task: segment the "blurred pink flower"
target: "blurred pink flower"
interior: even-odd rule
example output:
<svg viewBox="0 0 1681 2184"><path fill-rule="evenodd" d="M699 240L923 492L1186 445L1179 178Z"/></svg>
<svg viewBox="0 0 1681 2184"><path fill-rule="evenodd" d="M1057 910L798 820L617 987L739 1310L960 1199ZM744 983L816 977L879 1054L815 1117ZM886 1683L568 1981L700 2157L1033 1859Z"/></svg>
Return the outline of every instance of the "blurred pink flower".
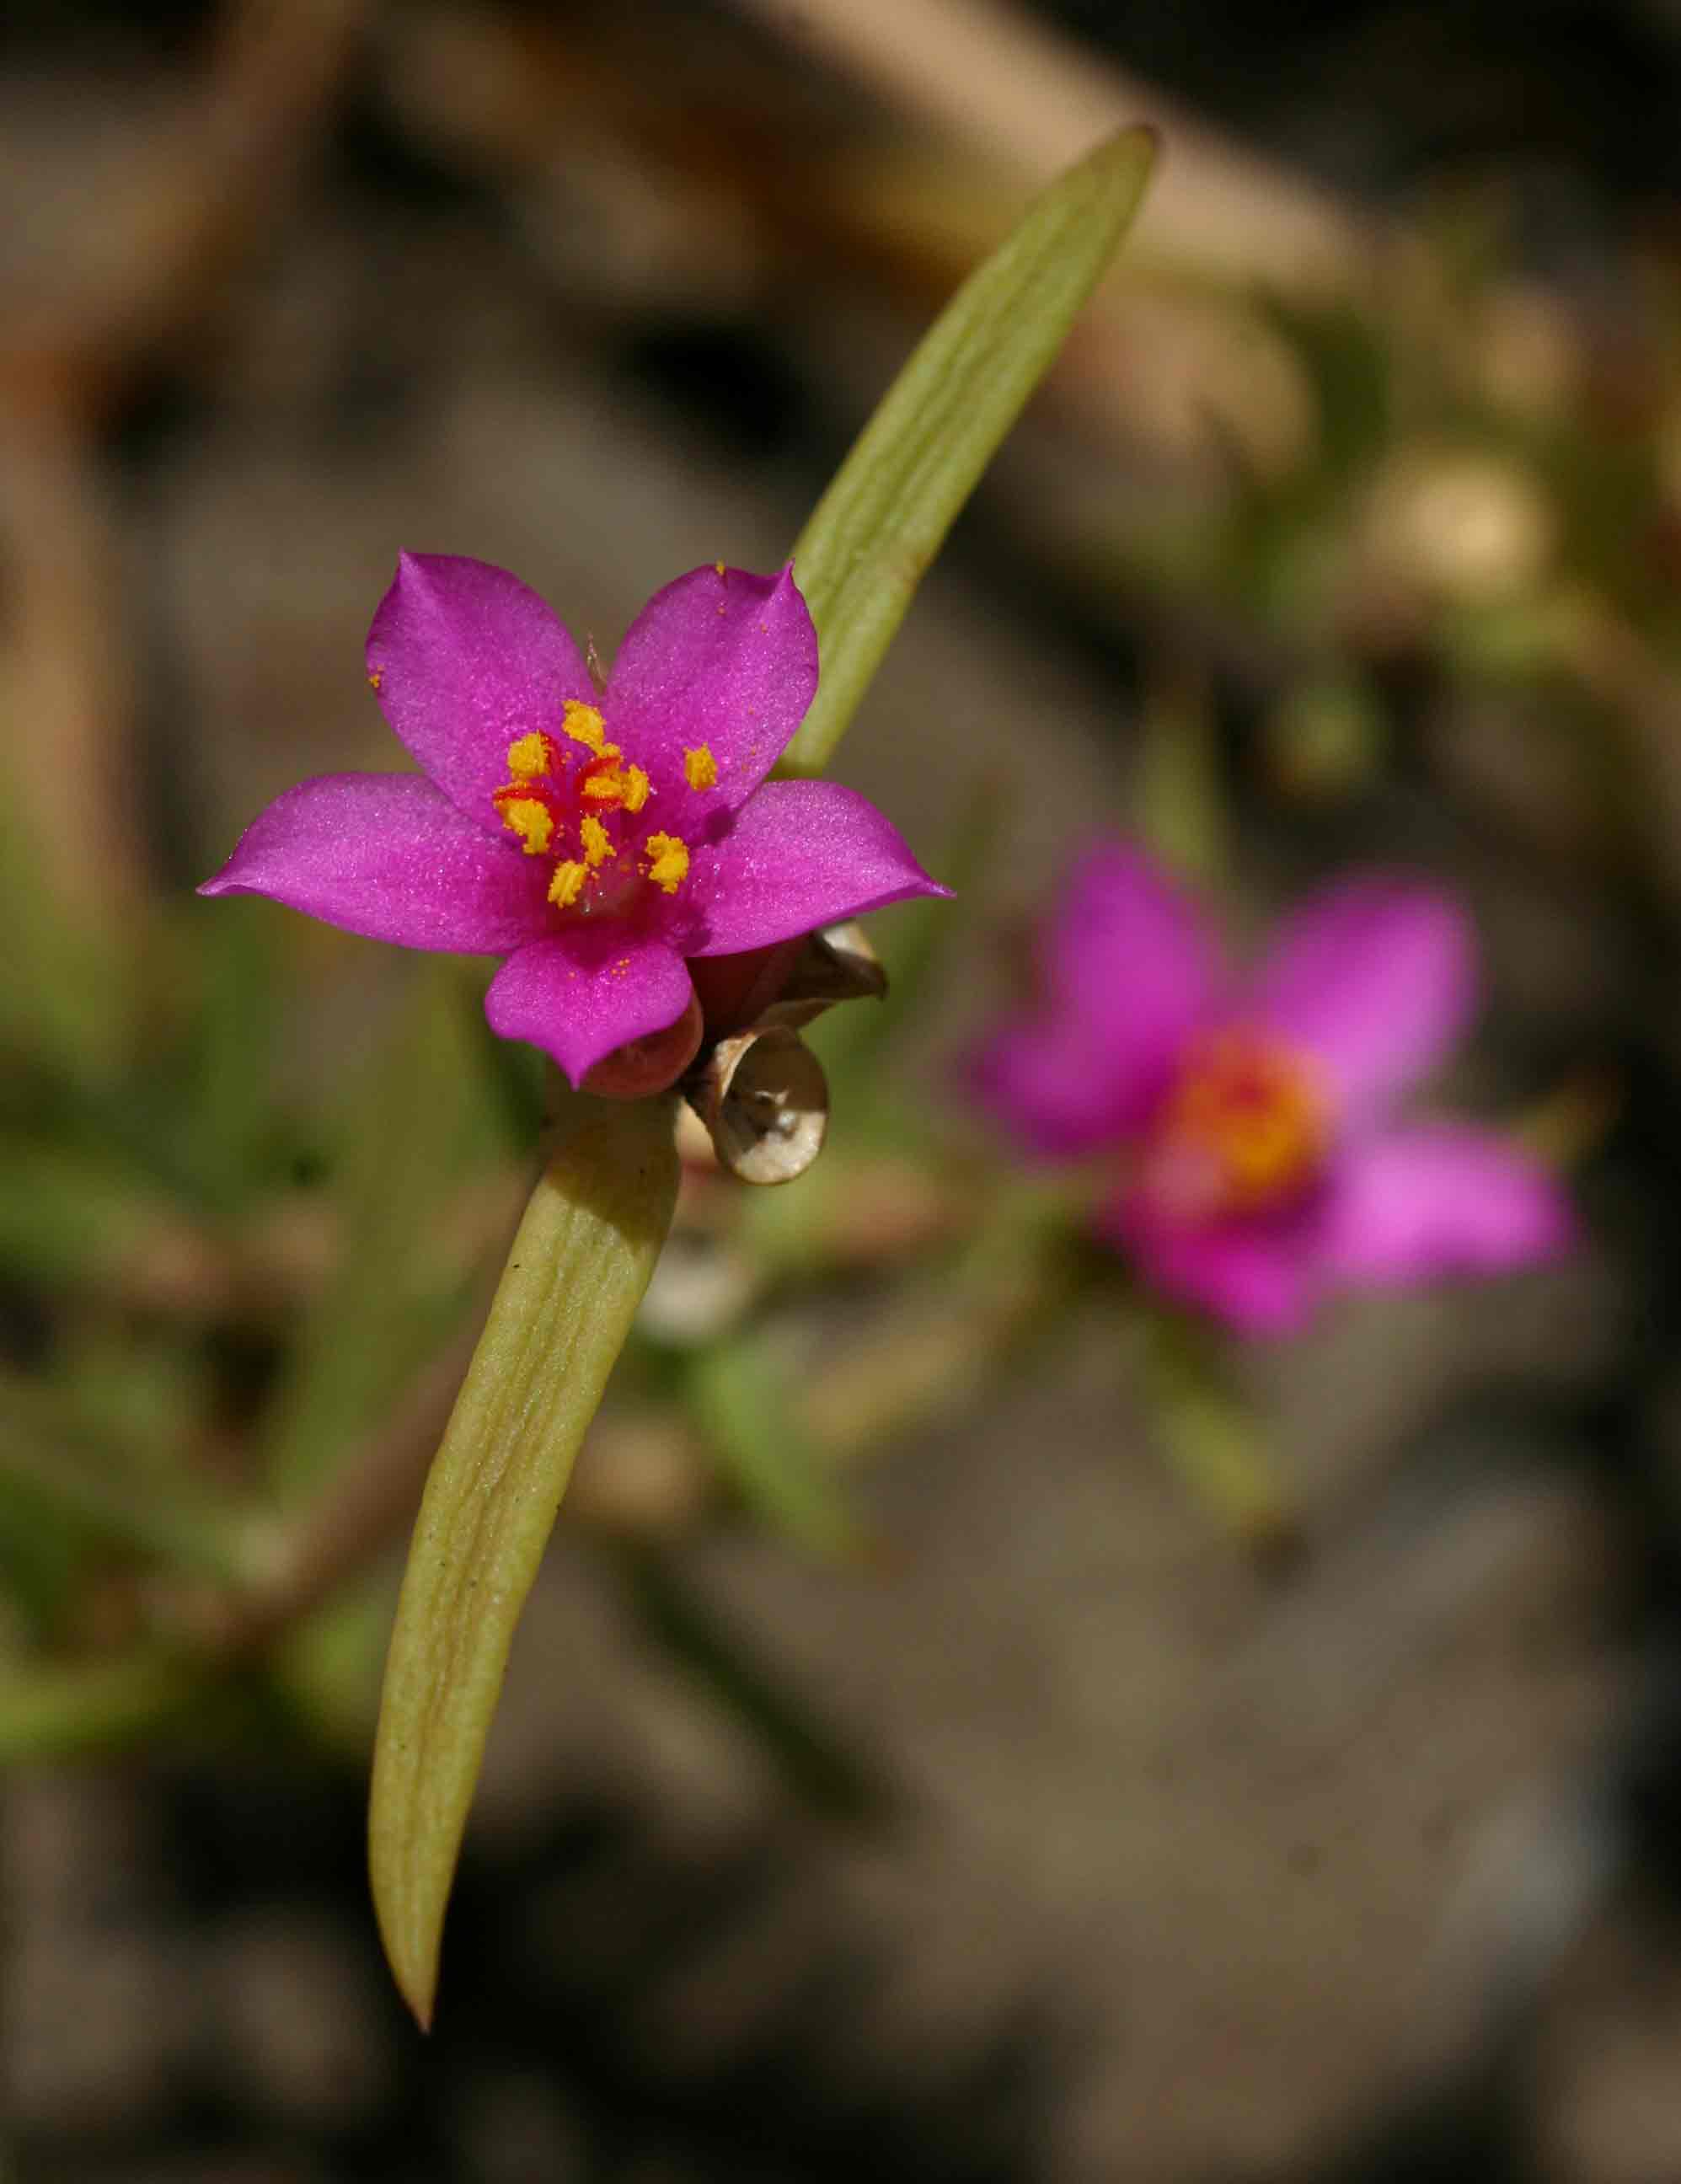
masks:
<svg viewBox="0 0 1681 2184"><path fill-rule="evenodd" d="M693 571L654 595L625 636L607 690L598 694L582 655L542 599L506 571L464 557L405 554L369 632L367 676L389 723L423 771L418 775L339 774L303 781L261 812L203 894L262 894L349 931L413 948L505 956L485 1003L494 1031L544 1048L576 1084L615 1049L652 1041L660 1082L676 1076L692 1056L701 1022L687 961L753 952L908 896L941 894L886 818L858 794L831 782L765 780L807 710L818 683L817 638L789 568L771 579L716 565Z"/></svg>
<svg viewBox="0 0 1681 2184"><path fill-rule="evenodd" d="M1287 918L1254 975L1234 981L1194 905L1137 849L1106 842L1085 856L1038 937L1036 1003L1001 1026L971 1058L969 1080L988 1107L1040 1154L1071 1156L1119 1147L1127 1160L1123 1182L1097 1214L1098 1233L1127 1255L1148 1284L1255 1335L1293 1329L1327 1290L1509 1270L1558 1251L1570 1239L1572 1218L1564 1194L1537 1162L1494 1134L1460 1122L1398 1123L1397 1100L1450 1051L1472 1017L1477 992L1473 941L1459 907L1437 890L1384 877L1361 876L1326 891Z"/></svg>

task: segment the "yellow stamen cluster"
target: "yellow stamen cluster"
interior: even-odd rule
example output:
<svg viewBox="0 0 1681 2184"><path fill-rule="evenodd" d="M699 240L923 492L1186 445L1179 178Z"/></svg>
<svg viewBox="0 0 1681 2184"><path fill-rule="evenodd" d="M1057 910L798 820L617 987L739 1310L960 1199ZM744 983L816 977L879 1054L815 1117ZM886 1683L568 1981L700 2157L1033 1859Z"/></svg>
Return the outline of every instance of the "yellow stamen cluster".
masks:
<svg viewBox="0 0 1681 2184"><path fill-rule="evenodd" d="M1326 1105L1311 1072L1299 1058L1253 1036L1233 1032L1211 1045L1184 1074L1163 1119L1168 1140L1205 1155L1216 1168L1224 1203L1233 1211L1252 1211L1288 1198L1308 1182L1323 1155L1327 1130Z"/></svg>
<svg viewBox="0 0 1681 2184"><path fill-rule="evenodd" d="M563 705L563 729L566 735L591 751L597 760L610 762L605 770L593 771L581 783L581 794L606 809L622 809L634 815L644 806L650 793L650 780L643 769L633 764L625 767L617 763L623 755L620 747L606 741L604 718L598 708L569 699Z"/></svg>
<svg viewBox="0 0 1681 2184"><path fill-rule="evenodd" d="M689 872L689 850L681 838L665 832L648 834L643 847L648 860L648 878L668 894L674 894Z"/></svg>
<svg viewBox="0 0 1681 2184"><path fill-rule="evenodd" d="M566 699L563 707L563 729L567 736L583 745L598 756L617 757L620 754L617 747L606 745L604 717L597 708L575 699Z"/></svg>
<svg viewBox="0 0 1681 2184"><path fill-rule="evenodd" d="M533 732L519 738L509 746L506 756L509 773L515 782L547 777L556 764L558 755L551 740L540 732Z"/></svg>
<svg viewBox="0 0 1681 2184"><path fill-rule="evenodd" d="M546 804L534 798L516 796L498 798L498 808L505 826L520 839L526 855L548 854L554 830L554 816Z"/></svg>
<svg viewBox="0 0 1681 2184"><path fill-rule="evenodd" d="M493 796L498 815L527 855L555 856L547 897L556 907L615 914L624 907L623 888L637 885L631 840L616 839L608 823L615 812L632 817L645 807L653 792L648 774L638 765L624 763L620 747L607 741L604 718L597 708L576 700L566 700L560 722L565 736L590 753L589 760L571 775L562 746L538 730L510 742L506 753L509 779ZM691 853L681 837L654 832L640 844L640 878L673 894L688 876ZM685 774L694 786L710 786L717 775L710 753L703 746L685 753ZM559 855L565 836L576 822L578 855Z"/></svg>
<svg viewBox="0 0 1681 2184"><path fill-rule="evenodd" d="M582 794L609 809L622 809L632 814L641 811L650 794L649 778L644 770L633 764L623 769L615 765L610 771L592 772L582 783ZM615 747L609 746L606 755L617 758Z"/></svg>

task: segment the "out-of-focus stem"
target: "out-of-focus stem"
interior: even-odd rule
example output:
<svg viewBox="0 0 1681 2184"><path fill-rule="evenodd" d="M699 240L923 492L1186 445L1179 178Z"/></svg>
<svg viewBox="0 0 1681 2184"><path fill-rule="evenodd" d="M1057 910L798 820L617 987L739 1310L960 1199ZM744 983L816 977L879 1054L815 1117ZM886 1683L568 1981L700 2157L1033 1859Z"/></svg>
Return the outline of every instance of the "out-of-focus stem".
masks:
<svg viewBox="0 0 1681 2184"><path fill-rule="evenodd" d="M336 81L363 11L362 0L242 0L225 16L203 80L81 232L63 239L53 263L32 267L29 292L0 297L0 570L7 605L9 794L57 906L96 943L121 993L120 966L136 944L135 914L148 894L128 738L133 699L114 526L98 470L93 435L131 385L136 369L183 334L231 289L227 276L285 200L284 185Z"/></svg>
<svg viewBox="0 0 1681 2184"><path fill-rule="evenodd" d="M431 1462L478 1338L483 1313L474 1311L459 1334L417 1379L398 1412L353 1451L314 1503L292 1522L271 1529L259 1525L248 1534L245 1581L214 1594L164 1595L154 1603L160 1624L188 1633L196 1644L222 1654L253 1651L275 1639L331 1598L343 1583L392 1547L414 1518Z"/></svg>
<svg viewBox="0 0 1681 2184"><path fill-rule="evenodd" d="M83 430L98 421L124 390L136 364L179 337L230 290L227 276L286 203L287 184L335 88L365 11L365 0L237 0L222 18L200 82L186 93L173 125L159 130L88 227L67 242L61 266L37 270L39 293L7 312L0 337L0 405L34 428L53 413Z"/></svg>
<svg viewBox="0 0 1681 2184"><path fill-rule="evenodd" d="M979 153L1010 162L1034 179L1054 174L1122 125L1145 120L1159 129L1172 149L1138 225L1138 248L1226 278L1298 290L1309 286L1342 287L1365 276L1374 237L1361 220L1324 193L1246 152L1145 84L1088 53L1025 13L991 0L736 0L741 9L761 18L777 36L816 50L902 108L910 108Z"/></svg>
<svg viewBox="0 0 1681 2184"><path fill-rule="evenodd" d="M1149 1308L1144 1314L1144 1378L1152 1418L1165 1456L1196 1498L1252 1550L1272 1551L1292 1543L1296 1520L1282 1482L1272 1465L1261 1422L1233 1384L1218 1336L1186 1317Z"/></svg>
<svg viewBox="0 0 1681 2184"><path fill-rule="evenodd" d="M205 1688L190 1663L170 1654L0 1673L0 1763L101 1750L154 1735L168 1724L192 1717L202 1708Z"/></svg>
<svg viewBox="0 0 1681 2184"><path fill-rule="evenodd" d="M233 1586L246 1581L250 1571L239 1549L235 1515L199 1499L162 1494L137 1485L131 1490L109 1464L98 1470L9 1416L0 1421L0 1488L9 1489L103 1537L209 1574ZM7 1390L10 1410L20 1397L24 1410L45 1408L26 1387Z"/></svg>
<svg viewBox="0 0 1681 2184"><path fill-rule="evenodd" d="M112 986L136 938L133 920L148 894L126 741L134 694L122 604L125 595L112 510L89 443L59 419L22 418L0 412L0 578L6 602L5 707L8 721L4 787L14 804L10 817L29 846L52 908L98 947Z"/></svg>

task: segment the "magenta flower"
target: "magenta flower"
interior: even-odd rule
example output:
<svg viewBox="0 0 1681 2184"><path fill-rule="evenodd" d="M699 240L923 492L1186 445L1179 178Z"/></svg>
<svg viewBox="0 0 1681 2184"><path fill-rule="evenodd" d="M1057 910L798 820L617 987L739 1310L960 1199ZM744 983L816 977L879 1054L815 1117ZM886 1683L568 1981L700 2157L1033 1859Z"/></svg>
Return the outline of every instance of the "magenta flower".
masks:
<svg viewBox="0 0 1681 2184"><path fill-rule="evenodd" d="M486 996L493 1029L543 1048L576 1084L613 1050L693 1022L670 1075L686 1066L700 1028L688 961L753 952L909 896L948 894L927 876L889 822L859 794L827 781L765 781L812 699L818 677L816 634L789 568L771 579L717 565L691 571L654 595L625 636L606 691L598 693L582 655L541 599L506 571L465 557L404 554L368 635L368 680L423 776L339 774L303 781L261 812L203 894L262 894L353 933L409 947L506 956Z"/></svg>
<svg viewBox="0 0 1681 2184"><path fill-rule="evenodd" d="M1473 1012L1474 947L1464 917L1450 900L1428 888L1373 876L1351 880L1310 901L1286 922L1254 976L1233 982L1195 909L1141 853L1119 843L1088 853L1039 938L1038 1004L1002 1027L973 1058L971 1082L987 1105L1040 1154L1071 1156L1115 1147L1124 1154L1123 1181L1097 1216L1099 1234L1127 1254L1146 1282L1252 1334L1294 1328L1327 1290L1509 1269L1557 1251L1569 1238L1572 1217L1562 1192L1537 1164L1495 1134L1462 1123L1397 1123L1396 1100L1450 1051Z"/></svg>

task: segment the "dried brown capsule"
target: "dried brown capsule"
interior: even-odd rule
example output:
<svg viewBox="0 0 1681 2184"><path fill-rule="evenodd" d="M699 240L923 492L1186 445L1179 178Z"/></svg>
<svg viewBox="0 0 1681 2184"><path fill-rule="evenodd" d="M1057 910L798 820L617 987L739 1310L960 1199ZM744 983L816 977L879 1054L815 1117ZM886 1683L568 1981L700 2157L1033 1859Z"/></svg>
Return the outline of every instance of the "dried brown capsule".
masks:
<svg viewBox="0 0 1681 2184"><path fill-rule="evenodd" d="M828 1123L828 1092L821 1066L793 1030L782 1024L771 1024L717 1042L684 1084L685 1095L710 1134L721 1164L743 1182L762 1184L786 1183L804 1173L821 1150Z"/></svg>

